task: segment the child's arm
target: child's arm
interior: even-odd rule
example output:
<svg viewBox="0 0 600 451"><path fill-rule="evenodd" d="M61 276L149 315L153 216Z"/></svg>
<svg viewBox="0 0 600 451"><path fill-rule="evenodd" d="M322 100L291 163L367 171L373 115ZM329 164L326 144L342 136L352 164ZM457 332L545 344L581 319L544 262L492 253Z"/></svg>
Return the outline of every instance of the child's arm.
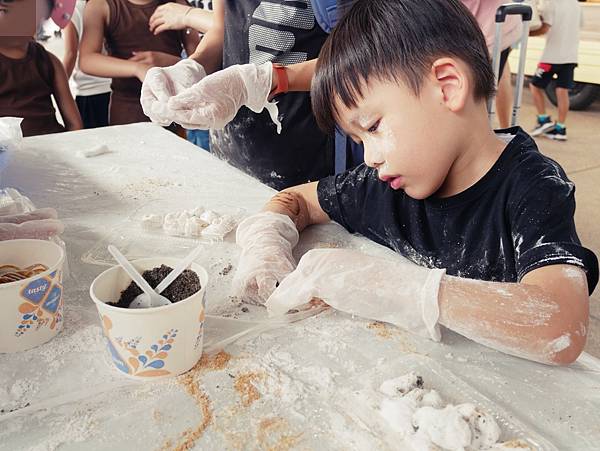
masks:
<svg viewBox="0 0 600 451"><path fill-rule="evenodd" d="M75 27L71 21L64 29L63 32L65 51L63 58L63 64L67 77L67 79L70 78L75 66L77 58L79 43L79 39L77 31Z"/></svg>
<svg viewBox="0 0 600 451"><path fill-rule="evenodd" d="M125 78L136 77L142 81L148 69L153 66L144 62L120 59L102 54L102 48L104 40L104 29L107 24L109 15L109 7L105 0L90 0L86 6L84 14L84 28L82 39L80 46L80 66L83 71L91 75L110 78L116 78L121 77Z"/></svg>
<svg viewBox="0 0 600 451"><path fill-rule="evenodd" d="M62 64L55 55L49 53L54 70L54 94L56 102L62 117L65 124L65 128L69 131L78 130L83 128L83 126L79 111L70 91L67 78Z"/></svg>
<svg viewBox="0 0 600 451"><path fill-rule="evenodd" d="M155 35L168 30L182 30L186 28L190 28L202 33L206 33L212 25L213 15L213 11L197 8L181 3L169 2L158 7L153 14L149 21L150 29Z"/></svg>
<svg viewBox="0 0 600 451"><path fill-rule="evenodd" d="M550 25L546 23L542 23L542 26L539 28L535 30L531 30L529 34L531 36L538 36L546 34L550 29L551 27Z"/></svg>
<svg viewBox="0 0 600 451"><path fill-rule="evenodd" d="M503 352L543 363L558 364L568 364L576 360L585 346L589 314L589 300L586 274L579 267L561 264L536 269L526 274L520 283L506 283L475 281L444 275L440 288L439 299L441 324L475 341Z"/></svg>
<svg viewBox="0 0 600 451"><path fill-rule="evenodd" d="M213 0L213 19L211 27L207 31L194 52L189 56L203 66L208 75L221 69L222 65L224 36L224 6L222 0Z"/></svg>
<svg viewBox="0 0 600 451"><path fill-rule="evenodd" d="M587 280L584 271L576 266L562 264L542 267L528 272L520 283L508 283L477 281L444 275L441 280L437 300L439 307L439 323L479 343L509 354L544 363L555 364L569 364L579 356L585 346L589 307ZM320 206L317 194L317 183L310 183L288 189L276 195L265 206L264 210L282 214L291 218L299 232L312 224L325 223L330 219ZM411 283L419 279L411 273L406 272L404 281L402 271L386 282L393 288L398 285L392 296L398 304L400 312L403 303L415 304L418 294L414 293L402 299ZM294 273L313 274L321 268L335 268L338 263L333 251L327 265L300 268ZM365 260L352 262L357 267L367 267L373 257L364 256ZM303 276L298 281L299 286L285 292L301 292L300 286L309 284ZM375 264L386 265L386 260L377 260ZM357 283L364 284L366 279L358 279ZM324 293L312 292L317 297ZM420 268L424 273L432 270ZM301 303L307 302L311 299L303 299Z"/></svg>

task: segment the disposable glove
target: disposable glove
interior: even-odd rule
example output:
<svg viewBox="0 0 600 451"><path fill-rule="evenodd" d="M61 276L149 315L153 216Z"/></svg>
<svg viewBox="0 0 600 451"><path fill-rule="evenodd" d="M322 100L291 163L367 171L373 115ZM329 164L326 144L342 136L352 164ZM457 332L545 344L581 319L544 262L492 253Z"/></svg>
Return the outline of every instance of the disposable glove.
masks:
<svg viewBox="0 0 600 451"><path fill-rule="evenodd" d="M64 225L59 220L53 219L43 219L39 220L32 220L18 224L14 223L0 223L0 241L19 239L42 239L44 240L60 234L64 231Z"/></svg>
<svg viewBox="0 0 600 451"><path fill-rule="evenodd" d="M248 64L242 65L234 65L205 77L199 82L169 100L168 107L173 114L174 121L186 128L205 129L221 129L233 119L241 107L245 106L256 113L260 113L266 108L272 120L277 126L277 132L281 133L281 124L278 118L278 109L275 103L268 102L268 97L271 90L272 76L272 65L269 61L261 65Z"/></svg>
<svg viewBox="0 0 600 451"><path fill-rule="evenodd" d="M233 294L246 301L257 304L263 304L283 279L295 269L295 261L292 254L293 247L298 243L299 235L294 223L288 216L270 212L264 212L252 216L244 220L238 227L236 235L237 244L243 248L233 282Z"/></svg>
<svg viewBox="0 0 600 451"><path fill-rule="evenodd" d="M168 103L170 98L183 92L205 77L206 73L202 65L193 60L189 59L184 59L169 67L154 67L148 70L142 85L140 101L145 115L149 117L152 121L163 126L168 126L174 121L173 116L173 112L169 110Z"/></svg>
<svg viewBox="0 0 600 451"><path fill-rule="evenodd" d="M441 336L438 324L439 314L438 297L439 285L446 270L425 268L410 263L370 256L353 250L337 249L314 249L305 254L300 261L296 270L286 277L270 297L266 304L270 316L282 315L290 310L317 298L322 300L334 308L347 313L369 319L390 323L409 331L436 341L440 340Z"/></svg>

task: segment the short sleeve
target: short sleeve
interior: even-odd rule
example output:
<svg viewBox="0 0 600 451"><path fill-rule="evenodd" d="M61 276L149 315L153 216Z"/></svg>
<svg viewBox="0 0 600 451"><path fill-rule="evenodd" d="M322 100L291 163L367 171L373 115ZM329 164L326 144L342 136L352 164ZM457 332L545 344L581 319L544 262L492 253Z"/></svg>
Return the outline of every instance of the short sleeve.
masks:
<svg viewBox="0 0 600 451"><path fill-rule="evenodd" d="M582 246L577 235L574 220L575 206L575 186L568 179L562 170L557 165L548 167L544 172L540 173L528 187L522 186L525 190L520 190L522 198L513 204L511 219L511 231L515 253L518 280L522 279L528 272L548 265L567 264L580 267L586 271L590 295L598 281L598 260L593 252Z"/></svg>
<svg viewBox="0 0 600 451"><path fill-rule="evenodd" d="M325 178L319 181L317 189L319 203L321 207L329 217L352 233L361 232L361 226L364 222L365 210L367 196L378 188L379 182L375 171L362 164L353 170Z"/></svg>
<svg viewBox="0 0 600 451"><path fill-rule="evenodd" d="M554 5L555 0L546 0L544 3L543 9L540 10L540 14L542 19L542 22L552 26L554 22L555 14L555 3Z"/></svg>

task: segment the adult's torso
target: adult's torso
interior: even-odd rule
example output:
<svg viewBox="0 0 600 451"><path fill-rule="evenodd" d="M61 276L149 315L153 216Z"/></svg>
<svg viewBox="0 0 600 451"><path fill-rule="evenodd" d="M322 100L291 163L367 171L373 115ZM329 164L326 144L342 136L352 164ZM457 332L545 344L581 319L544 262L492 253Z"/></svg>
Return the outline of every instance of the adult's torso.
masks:
<svg viewBox="0 0 600 451"><path fill-rule="evenodd" d="M215 154L267 184L277 189L319 179L334 172L333 139L320 132L313 116L308 93L288 93L278 97L279 116L284 128L279 135L267 112L257 114L244 107L224 129L211 133L211 149ZM310 0L274 2L255 0L225 0L225 30L223 67L248 63L261 64L268 61L285 65L300 63L317 57L321 47L328 35L316 23Z"/></svg>
<svg viewBox="0 0 600 451"><path fill-rule="evenodd" d="M138 5L125 0L106 0L110 9L109 22L105 32L106 48L109 55L121 59L130 59L135 51L155 51L167 53L176 56L180 56L182 49L182 34L177 31L165 31L156 36L149 30L149 19L161 2L155 0L145 5ZM111 86L112 92L110 118L111 125L149 120L144 114L139 100L141 91L141 82L135 77L128 78L113 78Z"/></svg>
<svg viewBox="0 0 600 451"><path fill-rule="evenodd" d="M55 110L52 104L51 96L54 92L54 71L50 57L42 46L32 40L28 46L27 53L24 58L14 59L0 54L0 116L15 116L24 118L21 126L24 136L28 136L65 131L63 127L57 122Z"/></svg>

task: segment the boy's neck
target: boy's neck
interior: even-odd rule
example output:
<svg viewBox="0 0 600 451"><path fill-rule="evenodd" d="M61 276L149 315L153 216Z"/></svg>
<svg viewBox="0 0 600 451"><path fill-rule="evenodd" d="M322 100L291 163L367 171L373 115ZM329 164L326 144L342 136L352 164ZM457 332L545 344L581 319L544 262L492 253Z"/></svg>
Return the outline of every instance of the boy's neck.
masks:
<svg viewBox="0 0 600 451"><path fill-rule="evenodd" d="M10 58L21 58L26 55L29 43L32 41L33 37L17 37L12 36L8 37L0 37L0 53Z"/></svg>
<svg viewBox="0 0 600 451"><path fill-rule="evenodd" d="M506 143L499 139L489 125L485 105L474 105L474 113L464 123L457 157L452 165L444 182L434 196L442 198L453 196L464 191L479 181L494 165L506 147Z"/></svg>

